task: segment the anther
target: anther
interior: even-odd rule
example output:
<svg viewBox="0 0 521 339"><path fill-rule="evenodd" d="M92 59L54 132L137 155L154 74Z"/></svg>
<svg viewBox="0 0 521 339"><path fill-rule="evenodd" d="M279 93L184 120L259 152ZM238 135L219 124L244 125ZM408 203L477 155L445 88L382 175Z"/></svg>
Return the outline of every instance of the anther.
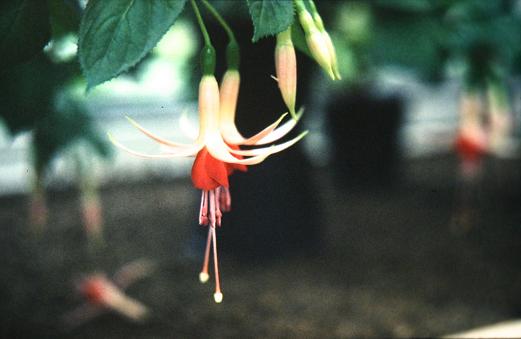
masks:
<svg viewBox="0 0 521 339"><path fill-rule="evenodd" d="M200 272L199 277L200 282L202 283L206 283L209 279L209 274L205 272Z"/></svg>
<svg viewBox="0 0 521 339"><path fill-rule="evenodd" d="M214 299L216 303L221 303L223 299L223 294L221 292L218 292L214 293Z"/></svg>

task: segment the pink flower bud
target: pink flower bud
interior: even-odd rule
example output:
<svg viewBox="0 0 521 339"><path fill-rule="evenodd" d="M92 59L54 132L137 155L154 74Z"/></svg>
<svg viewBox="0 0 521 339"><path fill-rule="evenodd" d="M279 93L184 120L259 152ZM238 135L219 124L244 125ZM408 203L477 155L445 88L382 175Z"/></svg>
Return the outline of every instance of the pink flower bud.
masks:
<svg viewBox="0 0 521 339"><path fill-rule="evenodd" d="M278 84L282 97L292 116L295 118L295 110L297 77L296 56L294 47L291 38L291 28L287 28L289 29L277 35L277 43L275 51L276 76L278 80Z"/></svg>

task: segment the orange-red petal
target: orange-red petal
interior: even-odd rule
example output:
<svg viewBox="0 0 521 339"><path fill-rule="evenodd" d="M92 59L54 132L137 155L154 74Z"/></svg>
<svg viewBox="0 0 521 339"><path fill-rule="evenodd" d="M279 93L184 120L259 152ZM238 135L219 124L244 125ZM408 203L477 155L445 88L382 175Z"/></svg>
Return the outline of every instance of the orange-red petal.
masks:
<svg viewBox="0 0 521 339"><path fill-rule="evenodd" d="M213 190L220 186L229 187L228 178L228 171L225 163L212 157L205 147L198 152L192 168L191 178L194 186L199 189L204 190Z"/></svg>
<svg viewBox="0 0 521 339"><path fill-rule="evenodd" d="M84 282L81 287L81 291L85 296L89 302L97 304L103 304L105 296L105 288L103 280L100 278L90 278Z"/></svg>
<svg viewBox="0 0 521 339"><path fill-rule="evenodd" d="M232 174L235 170L238 170L243 172L247 172L247 166L243 164L225 163L226 168L228 176ZM240 146L232 144L228 144L228 146L232 149L236 150L240 150ZM243 159L243 156L234 154L234 156L238 159Z"/></svg>
<svg viewBox="0 0 521 339"><path fill-rule="evenodd" d="M480 159L486 152L485 146L480 143L476 140L474 140L464 135L460 134L457 138L455 143L455 147L459 156L464 160L472 161L476 161Z"/></svg>

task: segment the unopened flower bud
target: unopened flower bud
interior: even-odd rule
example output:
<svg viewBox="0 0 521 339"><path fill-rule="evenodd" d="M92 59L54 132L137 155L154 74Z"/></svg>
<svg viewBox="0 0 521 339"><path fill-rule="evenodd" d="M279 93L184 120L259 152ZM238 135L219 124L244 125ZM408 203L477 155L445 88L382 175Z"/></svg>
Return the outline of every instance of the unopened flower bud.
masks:
<svg viewBox="0 0 521 339"><path fill-rule="evenodd" d="M317 62L328 74L333 80L335 77L332 68L331 58L328 45L322 34L317 30L313 30L311 34L306 35L306 39L308 47L310 51L314 58Z"/></svg>
<svg viewBox="0 0 521 339"><path fill-rule="evenodd" d="M317 62L328 74L333 79L335 79L335 75L332 68L332 59L330 53L330 49L327 42L322 33L317 27L310 13L308 12L303 3L297 1L296 3L299 20L304 31L308 47L313 57Z"/></svg>
<svg viewBox="0 0 521 339"><path fill-rule="evenodd" d="M310 8L312 17L317 28L321 33L328 49L330 57L331 67L336 80L340 80L341 78L338 68L337 56L335 48L330 36L326 30L323 23L322 19L317 10L313 0L309 1Z"/></svg>
<svg viewBox="0 0 521 339"><path fill-rule="evenodd" d="M341 76L339 72L338 65L336 50L329 34L324 30L322 33L324 39L329 51L331 64L331 67L336 80L341 80Z"/></svg>
<svg viewBox="0 0 521 339"><path fill-rule="evenodd" d="M307 10L304 4L300 1L296 1L297 11L299 19L299 21L306 35L313 29L317 29L316 25L311 15Z"/></svg>
<svg viewBox="0 0 521 339"><path fill-rule="evenodd" d="M297 76L296 56L294 47L291 38L291 28L288 28L286 31L282 32L277 35L277 43L275 53L276 76L278 80L278 85L283 99L291 114L294 118L296 117L295 112Z"/></svg>

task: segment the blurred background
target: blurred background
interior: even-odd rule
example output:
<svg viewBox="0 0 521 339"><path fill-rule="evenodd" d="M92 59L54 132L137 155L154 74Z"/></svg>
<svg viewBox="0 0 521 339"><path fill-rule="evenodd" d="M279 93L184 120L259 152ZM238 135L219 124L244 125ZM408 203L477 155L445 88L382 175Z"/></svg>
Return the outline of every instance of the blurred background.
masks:
<svg viewBox="0 0 521 339"><path fill-rule="evenodd" d="M298 145L230 178L233 205L218 231L224 303L214 305L212 284L203 285L198 282L207 229L197 224L199 193L190 183L191 159L141 159L116 149L107 139L108 132L128 148L157 154L157 145L134 128L125 115L166 139L189 142L198 129L196 91L200 73L197 59L202 40L189 10L185 12L149 55L131 71L88 92L77 61L77 27L85 2L56 0L66 6L51 7L52 39L38 56L18 65L3 61L0 73L0 257L0 337L281 337L438 336L519 317L521 312L521 246L521 136L521 2L516 0L423 0L325 1L316 3L337 49L342 81L333 82L307 55L302 36L294 29L294 42L298 49L298 105L306 108L298 129L311 131ZM253 29L246 7L231 1L213 1L236 33L241 45L241 87L236 124L245 135L251 135L276 119L286 109L274 80L274 38L251 43ZM118 283L118 271L145 257L148 269L125 292L147 307L150 316L139 321L114 312L97 313L85 305L94 300L81 286L93 273L104 274ZM226 35L208 14L207 23L218 53L218 76L223 75Z"/></svg>

